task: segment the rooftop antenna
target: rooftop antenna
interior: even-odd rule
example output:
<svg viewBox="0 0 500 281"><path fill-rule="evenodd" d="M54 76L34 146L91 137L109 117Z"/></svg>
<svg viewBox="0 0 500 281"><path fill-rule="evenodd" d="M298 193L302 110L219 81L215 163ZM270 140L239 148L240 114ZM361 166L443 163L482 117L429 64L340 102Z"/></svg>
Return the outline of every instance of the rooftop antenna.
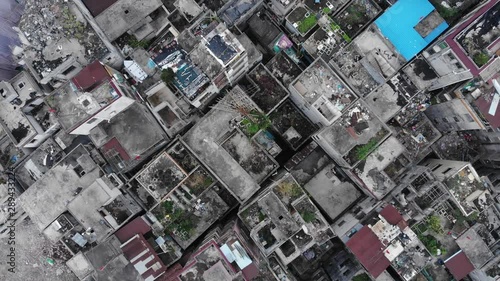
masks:
<svg viewBox="0 0 500 281"><path fill-rule="evenodd" d="M218 103L211 107L214 109L220 110L228 112L237 113L247 117L252 118L252 116L259 116L258 111L252 100L250 98L240 87L234 87L224 98L220 99Z"/></svg>

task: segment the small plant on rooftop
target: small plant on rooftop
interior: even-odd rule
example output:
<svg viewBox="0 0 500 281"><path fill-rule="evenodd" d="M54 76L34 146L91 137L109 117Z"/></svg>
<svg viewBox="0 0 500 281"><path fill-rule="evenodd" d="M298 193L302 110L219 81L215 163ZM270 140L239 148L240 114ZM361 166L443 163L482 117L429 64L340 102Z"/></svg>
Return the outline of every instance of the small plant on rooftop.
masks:
<svg viewBox="0 0 500 281"><path fill-rule="evenodd" d="M482 52L478 52L480 53L476 53L473 57L473 60L478 67L480 67L484 65L489 61L490 57L486 54Z"/></svg>
<svg viewBox="0 0 500 281"><path fill-rule="evenodd" d="M333 31L337 31L341 29L341 27L334 22L332 21L330 25L330 26L332 30Z"/></svg>
<svg viewBox="0 0 500 281"><path fill-rule="evenodd" d="M267 129L271 124L271 121L269 117L262 113L253 113L244 118L241 122L243 126L245 131L250 137L256 134L258 131Z"/></svg>
<svg viewBox="0 0 500 281"><path fill-rule="evenodd" d="M298 27L298 31L303 34L306 33L316 24L317 20L316 15L314 14L312 14L302 20L299 24Z"/></svg>
<svg viewBox="0 0 500 281"><path fill-rule="evenodd" d="M266 215L264 213L260 212L259 213L259 222L263 221L266 217Z"/></svg>
<svg viewBox="0 0 500 281"><path fill-rule="evenodd" d="M306 223L308 223L313 222L316 218L315 213L313 212L307 211L303 211L305 212L300 213L301 216Z"/></svg>
<svg viewBox="0 0 500 281"><path fill-rule="evenodd" d="M133 48L142 48L146 49L149 45L149 42L144 40L137 40L136 37L131 37L127 43L127 44Z"/></svg>
<svg viewBox="0 0 500 281"><path fill-rule="evenodd" d="M344 40L348 43L352 41L352 40L348 35L344 33L342 36Z"/></svg>
<svg viewBox="0 0 500 281"><path fill-rule="evenodd" d="M423 236L425 235L418 235L419 240L422 242L422 243L432 255L437 255L439 250L441 251L441 255L445 255L446 254L446 250L445 249L441 249L441 245L433 236L429 235Z"/></svg>
<svg viewBox="0 0 500 281"><path fill-rule="evenodd" d="M428 217L427 224L428 228L432 230L434 232L438 234L443 234L444 232L443 227L442 229L440 218L437 216L433 215L433 216Z"/></svg>
<svg viewBox="0 0 500 281"><path fill-rule="evenodd" d="M292 182L280 182L282 183L278 184L278 192L285 196L290 196L288 197L294 198L299 196L302 195L302 191L300 187L296 184Z"/></svg>
<svg viewBox="0 0 500 281"><path fill-rule="evenodd" d="M173 83L175 80L175 75L174 71L170 68L166 68L168 69L163 69L161 73L161 79L164 83L169 84Z"/></svg>
<svg viewBox="0 0 500 281"><path fill-rule="evenodd" d="M370 281L370 277L365 273L363 273L358 275L357 275L352 278L352 281Z"/></svg>
<svg viewBox="0 0 500 281"><path fill-rule="evenodd" d="M362 146L357 148L356 151L356 156L359 161L366 159L366 158L376 146L378 141L373 139L369 141L369 142Z"/></svg>

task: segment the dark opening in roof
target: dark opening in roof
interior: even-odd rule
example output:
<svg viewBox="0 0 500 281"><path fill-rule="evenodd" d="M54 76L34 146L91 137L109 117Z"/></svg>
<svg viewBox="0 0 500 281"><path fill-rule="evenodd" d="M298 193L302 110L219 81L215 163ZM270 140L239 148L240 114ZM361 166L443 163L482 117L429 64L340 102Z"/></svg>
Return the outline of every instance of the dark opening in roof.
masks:
<svg viewBox="0 0 500 281"><path fill-rule="evenodd" d="M117 1L118 0L82 0L85 5L89 10L94 17L98 16L101 13Z"/></svg>

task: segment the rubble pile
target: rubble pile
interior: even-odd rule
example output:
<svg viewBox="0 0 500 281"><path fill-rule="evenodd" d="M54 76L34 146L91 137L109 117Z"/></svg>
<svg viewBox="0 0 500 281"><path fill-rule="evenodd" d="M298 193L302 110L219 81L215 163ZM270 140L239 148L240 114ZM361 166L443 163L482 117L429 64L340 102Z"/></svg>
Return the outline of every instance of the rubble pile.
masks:
<svg viewBox="0 0 500 281"><path fill-rule="evenodd" d="M19 29L28 41L23 40L24 46L24 58L32 62L34 68L41 76L45 76L57 67L69 57L73 57L83 65L100 58L107 53L107 49L91 27L87 22L74 3L65 1L49 0L36 1L34 0L28 0L25 4L25 12L20 21Z"/></svg>

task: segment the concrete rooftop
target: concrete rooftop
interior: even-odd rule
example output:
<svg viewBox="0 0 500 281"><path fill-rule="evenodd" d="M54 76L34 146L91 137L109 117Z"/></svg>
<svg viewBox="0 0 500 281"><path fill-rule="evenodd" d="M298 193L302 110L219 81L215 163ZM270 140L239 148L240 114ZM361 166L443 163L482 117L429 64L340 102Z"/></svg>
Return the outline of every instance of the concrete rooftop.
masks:
<svg viewBox="0 0 500 281"><path fill-rule="evenodd" d="M162 6L162 2L159 0L142 1L138 2L133 0L119 0L98 15L95 19L97 23L104 32L110 41L114 41L128 30L133 28L155 10Z"/></svg>
<svg viewBox="0 0 500 281"><path fill-rule="evenodd" d="M307 102L312 105L321 97L323 97L330 101L334 106L333 108L329 108L329 112L331 112L332 116L324 116L329 120L335 120L340 117L344 109L346 109L357 97L350 89L340 78L322 59L318 59L305 70L290 86L294 88Z"/></svg>
<svg viewBox="0 0 500 281"><path fill-rule="evenodd" d="M257 183L261 183L272 173L278 168L278 164L273 158L254 142L248 139L248 137L241 132L237 131L221 144L221 145L239 164Z"/></svg>
<svg viewBox="0 0 500 281"><path fill-rule="evenodd" d="M59 160L66 155L59 146L51 137L44 142L21 163L15 170L16 176L16 180L25 188L27 188L33 184L45 174Z"/></svg>
<svg viewBox="0 0 500 281"><path fill-rule="evenodd" d="M222 137L232 129L229 122L235 118L240 117L239 113L221 110L213 109L208 113L190 130L181 138L184 142L197 157L205 163L213 172L228 188L239 200L244 201L256 192L260 188L257 183L239 164L228 152L221 147L220 142Z"/></svg>
<svg viewBox="0 0 500 281"><path fill-rule="evenodd" d="M361 192L349 181L341 181L336 175L334 169L335 164L329 164L320 171L310 180L304 184L304 187L313 198L332 220L336 219L344 211L353 203L362 196Z"/></svg>
<svg viewBox="0 0 500 281"><path fill-rule="evenodd" d="M73 82L69 82L64 86L54 91L50 96L46 97L46 102L56 113L57 118L62 127L67 130L70 130L85 121L104 107L108 105L120 96L120 95L112 81L106 81L89 92L82 92L78 90Z"/></svg>
<svg viewBox="0 0 500 281"><path fill-rule="evenodd" d="M370 191L373 194L380 200L392 190L397 185L385 174L384 169L405 151L404 146L394 137L389 137L364 160L355 167L355 171L359 177Z"/></svg>
<svg viewBox="0 0 500 281"><path fill-rule="evenodd" d="M187 175L172 159L166 152L163 152L139 172L136 176L136 180L154 196L157 201L162 200L164 196L174 189Z"/></svg>
<svg viewBox="0 0 500 281"><path fill-rule="evenodd" d="M358 102L346 111L339 120L329 127L325 128L322 132L318 133L319 137L335 150L335 154L341 157L348 156L349 152L358 145L363 145L368 143L373 138L378 138L379 140L389 133L385 124L378 119L363 103ZM356 134L356 128L357 124L364 124L366 127L361 127ZM350 164L354 164L352 160Z"/></svg>
<svg viewBox="0 0 500 281"><path fill-rule="evenodd" d="M90 136L98 148L102 146L105 151L107 149L106 145L111 141L116 140L129 158L127 160L131 160L145 156L151 153L155 146L159 143L168 139L163 130L148 110L142 105L135 103L126 110L118 114L109 122L101 122L98 127L94 128L91 132ZM144 139L143 136L149 136Z"/></svg>
<svg viewBox="0 0 500 281"><path fill-rule="evenodd" d="M87 188L98 178L101 171L96 167L95 163L89 166L93 169L87 169L85 175L81 176L75 171L75 167L80 166L77 159L89 154L83 146L79 146L69 154L26 191L19 198L21 205L34 223L42 230L44 229L62 213L66 210L68 203L76 197L75 193L78 187ZM89 164L93 163L91 159Z"/></svg>
<svg viewBox="0 0 500 281"><path fill-rule="evenodd" d="M483 240L481 236L476 232L475 228L470 228L458 238L457 237L456 242L471 262L476 268L480 268L488 261L495 256L490 250L487 244Z"/></svg>

